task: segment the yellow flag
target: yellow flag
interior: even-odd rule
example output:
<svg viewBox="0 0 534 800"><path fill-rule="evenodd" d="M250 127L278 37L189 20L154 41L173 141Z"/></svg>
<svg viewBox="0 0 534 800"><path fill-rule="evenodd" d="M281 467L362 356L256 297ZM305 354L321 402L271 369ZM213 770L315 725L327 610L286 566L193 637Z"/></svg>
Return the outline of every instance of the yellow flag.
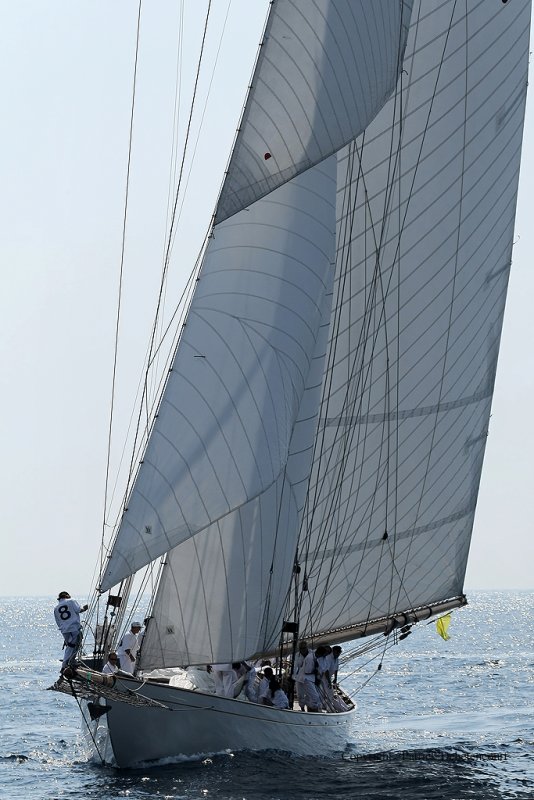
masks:
<svg viewBox="0 0 534 800"><path fill-rule="evenodd" d="M451 639L447 632L451 621L451 615L450 613L440 618L436 622L436 629L438 634L445 640Z"/></svg>

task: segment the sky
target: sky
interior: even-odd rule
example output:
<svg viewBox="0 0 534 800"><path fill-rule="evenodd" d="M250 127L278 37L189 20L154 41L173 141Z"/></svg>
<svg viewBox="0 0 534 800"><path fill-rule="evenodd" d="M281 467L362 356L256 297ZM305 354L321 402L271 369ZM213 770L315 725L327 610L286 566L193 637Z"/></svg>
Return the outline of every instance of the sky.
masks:
<svg viewBox="0 0 534 800"><path fill-rule="evenodd" d="M0 6L0 93L3 123L0 129L0 262L2 276L0 349L3 545L0 567L0 595L51 595L64 588L83 597L91 585L101 535L118 277L120 264L137 14L137 3L126 1L19 0ZM490 428L466 582L467 589L533 588L534 538L534 433L529 422L534 386L534 274L533 270L534 100L528 99L513 262ZM161 0L143 6L138 66L120 330L112 473L116 471L141 371L158 292L168 212L178 47L182 2ZM267 0L216 0L206 46L206 59L190 141L197 146L171 261L168 297L177 297L194 261L212 211L234 135L266 13ZM201 33L203 0L185 3L179 137L183 137ZM223 28L224 32L211 88L210 82Z"/></svg>

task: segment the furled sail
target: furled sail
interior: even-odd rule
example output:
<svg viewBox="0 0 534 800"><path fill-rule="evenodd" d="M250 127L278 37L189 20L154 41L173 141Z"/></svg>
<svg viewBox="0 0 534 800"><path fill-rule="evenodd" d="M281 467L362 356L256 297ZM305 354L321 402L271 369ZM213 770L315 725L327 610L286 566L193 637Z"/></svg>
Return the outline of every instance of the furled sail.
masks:
<svg viewBox="0 0 534 800"><path fill-rule="evenodd" d="M365 129L394 89L401 66L413 0L274 0L232 157L217 209L216 222L220 221L248 206L289 179L337 151Z"/></svg>
<svg viewBox="0 0 534 800"><path fill-rule="evenodd" d="M390 617L444 601L463 602L461 595L486 440L512 248L529 54L530 2L468 2L427 0L415 3L402 76L395 94L362 136L339 154L337 267L323 403L314 468L299 549L301 565L310 589L303 593L300 614L302 634L343 639L388 629Z"/></svg>
<svg viewBox="0 0 534 800"><path fill-rule="evenodd" d="M274 197L267 206L253 206L232 222L228 219L215 226L195 296L153 431L99 588L106 589L253 498L277 480L287 461L289 443L314 347L320 316L318 310L324 285L323 213L312 207L314 191L294 182L285 194ZM235 152L219 205L218 221L228 217L328 156L361 131L386 100L395 83L401 61L411 0L377 0L373 3L323 0L309 4L299 0L278 0L272 6L266 30L267 39L255 71L254 86L247 105L246 124L236 142ZM288 154L282 162L284 175L236 203L229 199L237 189L229 189L238 173L250 184L249 153L252 130L267 130L263 112L267 106ZM303 114L318 134L305 133ZM273 165L279 156L271 139ZM300 96L286 95L290 84ZM262 97L262 92L279 98L274 102ZM312 280L298 271L312 269ZM247 265L253 248L255 266ZM295 163L287 172L288 159Z"/></svg>

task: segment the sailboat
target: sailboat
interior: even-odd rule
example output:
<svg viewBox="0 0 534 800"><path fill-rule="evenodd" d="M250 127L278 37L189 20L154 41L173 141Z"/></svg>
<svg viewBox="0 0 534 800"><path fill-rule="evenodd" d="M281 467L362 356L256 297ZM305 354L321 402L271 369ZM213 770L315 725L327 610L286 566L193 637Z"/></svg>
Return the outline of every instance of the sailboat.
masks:
<svg viewBox="0 0 534 800"><path fill-rule="evenodd" d="M80 700L93 742L103 760L123 767L163 758L245 748L321 755L343 747L358 709L346 696L345 710L283 710L212 692L168 677L214 664L271 659L276 666L291 660L300 638L314 648L323 643L388 647L408 635L415 624L466 604L463 585L488 428L511 257L528 71L530 1L519 0L274 0L270 7L250 87L213 218L195 289L143 454L131 483L110 550L102 565L81 661L54 686ZM101 676L98 667L134 615L148 618L134 675ZM127 595L146 569L157 570L150 608L141 612Z"/></svg>

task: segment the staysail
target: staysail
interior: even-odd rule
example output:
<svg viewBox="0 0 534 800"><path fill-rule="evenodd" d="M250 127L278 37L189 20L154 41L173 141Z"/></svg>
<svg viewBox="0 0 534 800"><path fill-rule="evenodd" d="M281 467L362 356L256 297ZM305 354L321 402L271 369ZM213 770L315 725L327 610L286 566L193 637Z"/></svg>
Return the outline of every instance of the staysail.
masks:
<svg viewBox="0 0 534 800"><path fill-rule="evenodd" d="M275 197L267 207L253 207L215 226L196 292L147 449L125 511L101 585L103 591L260 494L278 479L288 458L289 444L314 350L327 271L324 265L332 263L333 253L323 246L322 189L316 196L292 182L281 202ZM298 50L300 61L295 67L305 84L316 88L306 99L309 120L322 115L333 87L317 75L319 63L336 64L336 104L352 108L353 84L341 76L356 57L359 72L368 70L368 100L350 134L346 127L338 146L361 131L385 101L386 86L394 87L406 38L406 17L410 4L403 0L376 3L383 16L370 15L372 50L367 46L354 54L354 40L332 34L338 30L340 13L348 25L361 24L361 8L370 4L343 0L322 0L307 6L315 25L313 45L304 37ZM272 7L266 30L278 29L282 18L302 15L303 0L278 0ZM261 86L270 62L263 57L259 58L252 84ZM369 54L381 49L386 66L373 75ZM322 132L316 162L333 150ZM227 182L245 166L238 157L231 167ZM298 161L291 175L298 175L310 164ZM264 53L270 53L276 39L267 39ZM252 247L256 264L247 265ZM335 218L328 235L335 236ZM320 49L320 59L309 56ZM387 49L383 31L388 31Z"/></svg>

